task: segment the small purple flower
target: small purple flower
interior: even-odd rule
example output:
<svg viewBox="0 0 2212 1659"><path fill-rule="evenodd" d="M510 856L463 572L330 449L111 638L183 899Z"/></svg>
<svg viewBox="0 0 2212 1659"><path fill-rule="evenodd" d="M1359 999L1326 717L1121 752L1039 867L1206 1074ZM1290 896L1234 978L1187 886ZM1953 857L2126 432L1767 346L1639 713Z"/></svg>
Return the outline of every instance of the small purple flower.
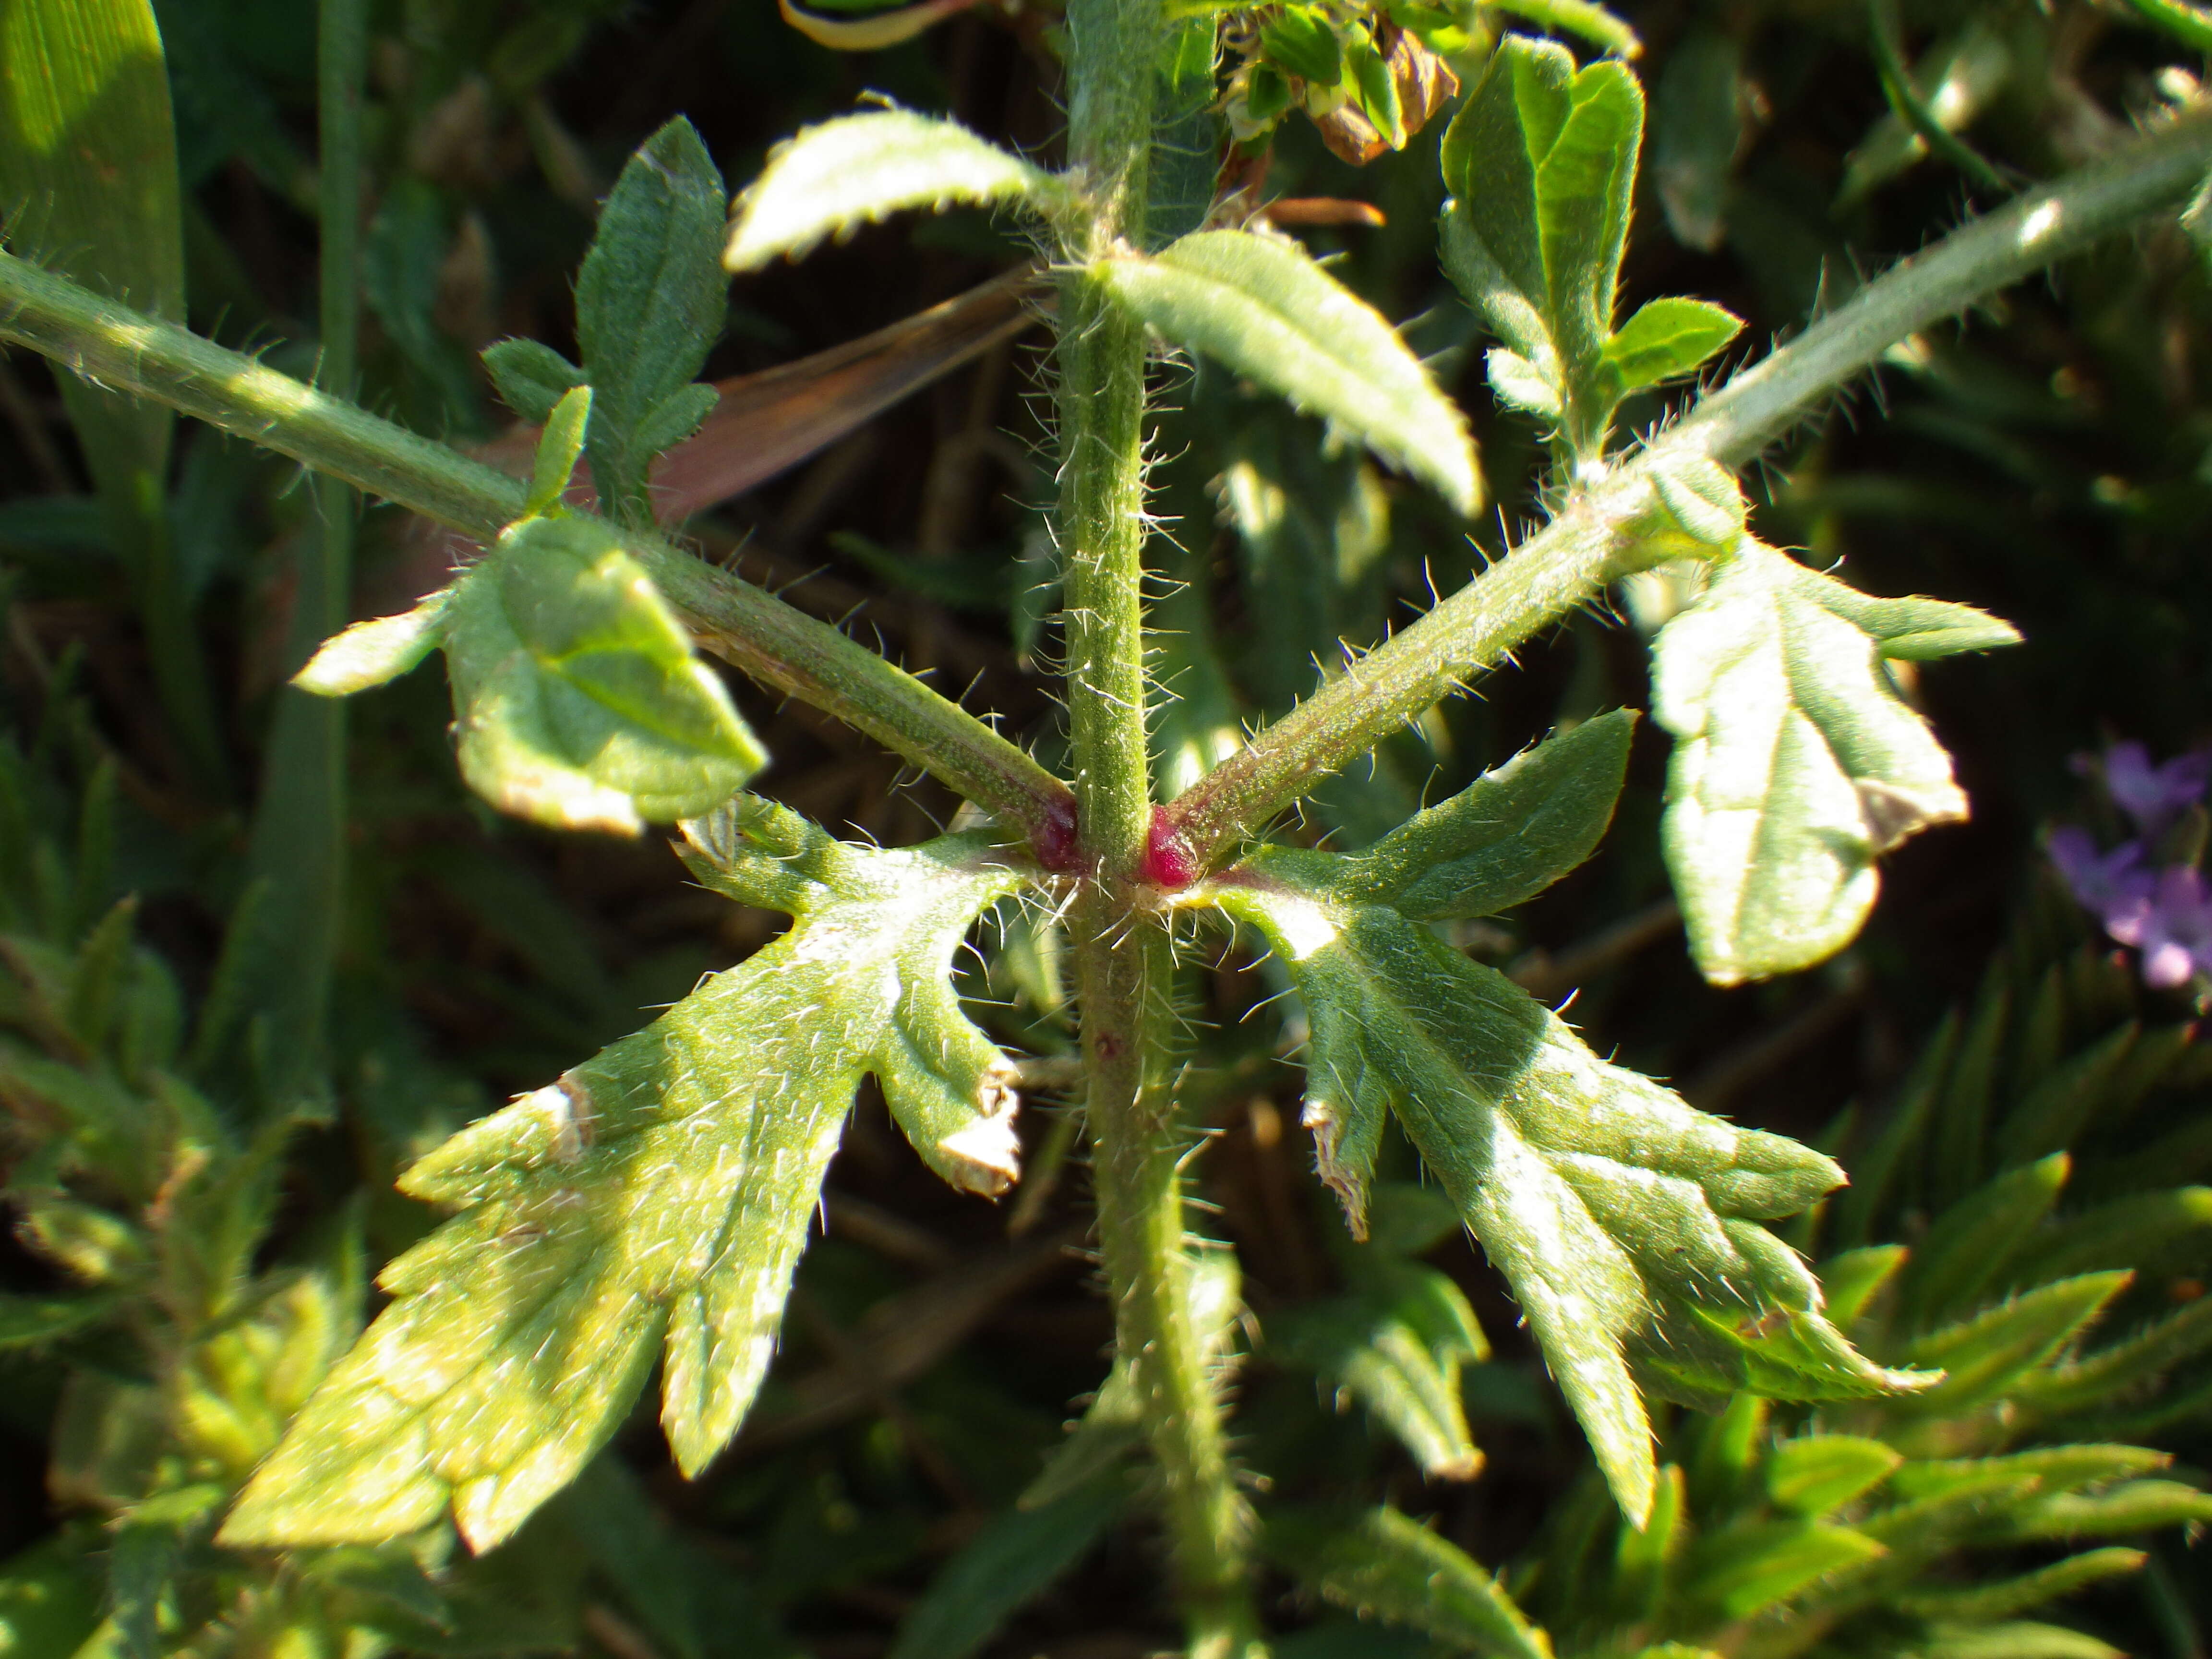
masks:
<svg viewBox="0 0 2212 1659"><path fill-rule="evenodd" d="M2212 778L2212 750L2197 750L2154 766L2143 744L2128 740L2112 745L2103 757L2102 773L2106 793L2132 819L2143 836L2154 836L2173 817L2202 799Z"/></svg>
<svg viewBox="0 0 2212 1659"><path fill-rule="evenodd" d="M2088 830L2070 824L2051 830L2046 848L2052 862L2079 902L2099 916L2111 931L2114 918L2135 914L2153 896L2157 877L2142 866L2145 848L2137 842L2124 842L2108 853L2100 853Z"/></svg>
<svg viewBox="0 0 2212 1659"><path fill-rule="evenodd" d="M2139 950L2144 981L2152 987L2170 988L2183 985L2197 974L2212 975L2212 892L2200 871L2187 866L2171 866L2159 872L2153 889L2129 908L2104 916L2106 931L2115 940Z"/></svg>

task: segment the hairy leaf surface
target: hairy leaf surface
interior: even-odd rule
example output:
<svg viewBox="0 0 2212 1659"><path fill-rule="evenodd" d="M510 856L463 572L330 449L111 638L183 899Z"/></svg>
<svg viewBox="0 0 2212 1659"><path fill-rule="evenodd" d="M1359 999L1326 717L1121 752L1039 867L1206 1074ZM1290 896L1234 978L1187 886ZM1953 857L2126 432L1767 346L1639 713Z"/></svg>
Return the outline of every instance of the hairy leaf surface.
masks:
<svg viewBox="0 0 2212 1659"><path fill-rule="evenodd" d="M1531 1625L1501 1584L1455 1545L1396 1510L1387 1506L1363 1512L1309 1510L1284 1511L1271 1520L1265 1541L1267 1552L1322 1599L1361 1614L1425 1632L1463 1650L1508 1659L1552 1659L1553 1647L1545 1632Z"/></svg>
<svg viewBox="0 0 2212 1659"><path fill-rule="evenodd" d="M438 647L444 636L445 619L454 589L447 587L430 595L407 611L356 623L327 640L293 678L293 684L321 696L346 696L381 685L412 670Z"/></svg>
<svg viewBox="0 0 2212 1659"><path fill-rule="evenodd" d="M1532 897L1589 859L1608 827L1624 776L1636 717L1632 711L1617 710L1583 723L1498 767L1445 802L1420 812L1376 845L1344 860L1339 884L1419 921L1492 915Z"/></svg>
<svg viewBox="0 0 2212 1659"><path fill-rule="evenodd" d="M1580 69L1559 45L1510 34L1503 40L1443 140L1443 173L1450 196L1442 226L1445 267L1470 302L1510 349L1490 357L1492 385L1504 401L1550 420L1576 455L1594 458L1601 448L1613 410L1627 392L1693 369L1732 339L1742 325L1722 307L1691 299L1663 298L1647 304L1616 334L1612 325L1644 116L1642 90L1626 64L1605 61Z"/></svg>
<svg viewBox="0 0 2212 1659"><path fill-rule="evenodd" d="M1654 643L1654 715L1675 738L1664 829L1665 848L1698 963L1708 978L1723 985L1797 969L1826 958L1856 934L1878 892L1875 857L1923 827L1968 815L1948 756L1924 722L1899 696L1881 666L1884 656L1924 656L2013 641L2011 629L1967 607L1929 600L1874 601L1748 538L1719 562L1706 592L1665 627Z"/></svg>
<svg viewBox="0 0 2212 1659"><path fill-rule="evenodd" d="M609 527L595 520L567 517L520 520L455 588L445 623L462 771L472 787L501 809L554 826L636 834L646 822L666 822L712 811L766 762L715 672L694 654L688 635L644 570Z"/></svg>
<svg viewBox="0 0 2212 1659"><path fill-rule="evenodd" d="M1316 1133L1322 1176L1342 1195L1356 1231L1386 1112L1394 1113L1514 1290L1626 1512L1640 1522L1652 1504L1655 1474L1650 1428L1638 1384L1694 1403L1718 1403L1733 1389L1800 1399L1849 1398L1916 1387L1929 1378L1882 1370L1859 1355L1823 1316L1820 1289L1802 1261L1759 1224L1797 1212L1844 1180L1831 1160L1781 1136L1738 1128L1692 1108L1655 1082L1598 1060L1563 1021L1495 971L1474 963L1396 910L1370 900L1336 854L1268 848L1216 878L1207 900L1261 930L1285 964L1311 1020L1305 1121Z"/></svg>
<svg viewBox="0 0 2212 1659"><path fill-rule="evenodd" d="M1122 303L1170 343L1207 354L1312 414L1320 415L1435 488L1462 514L1473 513L1480 495L1474 450L1463 417L1389 323L1291 242L1248 232L1224 230L1188 235L1151 256L1133 256L1103 261L1097 272Z"/></svg>
<svg viewBox="0 0 2212 1659"><path fill-rule="evenodd" d="M901 210L971 205L1021 204L1045 212L1066 198L1066 186L1054 176L954 123L898 109L842 118L802 131L773 151L761 176L738 199L723 259L730 271L757 270L780 256L802 256L827 237L844 234Z"/></svg>
<svg viewBox="0 0 2212 1659"><path fill-rule="evenodd" d="M1296 1307L1269 1318L1267 1342L1279 1357L1309 1369L1360 1405L1377 1424L1394 1433L1431 1479L1472 1480L1484 1461L1468 1431L1462 1394L1462 1366L1489 1358L1489 1346L1462 1291L1448 1276L1419 1262L1394 1261L1367 1265L1350 1294Z"/></svg>
<svg viewBox="0 0 2212 1659"><path fill-rule="evenodd" d="M680 116L662 127L629 160L601 211L598 230L577 276L577 335L584 375L593 389L587 443L596 487L610 511L627 522L650 522L647 471L657 451L686 436L704 416L694 383L724 325L727 282L718 261L725 222L724 185L696 131ZM536 380L557 378L557 368L533 354L528 368Z"/></svg>
<svg viewBox="0 0 2212 1659"><path fill-rule="evenodd" d="M872 1073L924 1159L956 1185L994 1193L1014 1174L1013 1097L1002 1055L961 1011L948 980L949 960L976 915L1024 880L979 835L949 836L911 851L881 852L842 844L785 810L747 799L688 829L695 872L720 891L795 915L791 930L739 967L714 976L652 1025L463 1131L407 1171L404 1190L463 1212L383 1272L392 1304L334 1372L247 1488L223 1534L232 1544L300 1545L386 1539L429 1526L448 1508L475 1548L501 1541L605 1443L660 1354L664 1425L684 1469L699 1471L737 1430L764 1372L819 1187L859 1082Z"/></svg>

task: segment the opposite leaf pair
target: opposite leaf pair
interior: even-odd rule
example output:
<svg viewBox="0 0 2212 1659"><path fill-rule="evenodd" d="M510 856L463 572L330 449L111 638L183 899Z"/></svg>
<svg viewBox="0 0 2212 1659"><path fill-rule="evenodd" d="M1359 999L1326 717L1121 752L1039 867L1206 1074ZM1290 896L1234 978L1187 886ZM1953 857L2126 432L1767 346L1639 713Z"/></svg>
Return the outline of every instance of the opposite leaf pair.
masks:
<svg viewBox="0 0 2212 1659"><path fill-rule="evenodd" d="M1172 345L1202 351L1340 428L1433 487L1464 514L1478 506L1481 488L1464 418L1382 317L1335 281L1293 241L1241 229L1193 232L1152 254L1128 247L1075 251L1084 270L1106 286L1115 300ZM1022 208L1051 223L1081 209L1085 182L1079 175L1048 173L949 122L890 110L847 117L803 131L775 151L759 179L738 198L725 260L733 270L752 270L899 210L960 204Z"/></svg>

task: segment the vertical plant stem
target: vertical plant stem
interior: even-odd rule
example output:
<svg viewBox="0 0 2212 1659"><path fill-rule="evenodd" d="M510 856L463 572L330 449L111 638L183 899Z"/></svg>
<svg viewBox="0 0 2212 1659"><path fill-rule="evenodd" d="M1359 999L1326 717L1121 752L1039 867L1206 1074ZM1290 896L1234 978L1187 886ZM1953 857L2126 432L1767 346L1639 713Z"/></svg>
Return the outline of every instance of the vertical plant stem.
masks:
<svg viewBox="0 0 2212 1659"><path fill-rule="evenodd" d="M1180 1168L1186 1147L1165 1077L1173 1041L1171 945L1161 918L1137 902L1152 810L1146 729L1142 592L1146 337L1086 269L1142 221L1156 79L1164 34L1158 0L1073 0L1068 10L1072 158L1095 205L1088 223L1071 234L1060 299L1060 505L1071 726L1087 881L1071 915L1088 1079L1087 1115L1104 1262L1115 1301L1118 1349L1134 1370L1156 1462L1191 1655L1235 1659L1261 1651L1249 1579L1246 1513L1230 1471L1218 1407L1191 1308Z"/></svg>
<svg viewBox="0 0 2212 1659"><path fill-rule="evenodd" d="M331 988L343 900L347 702L313 696L286 685L278 690L248 859L248 892L258 896L240 916L261 937L251 942L256 1009L270 1021L272 1091L284 1097L316 1085L324 1064ZM321 380L339 396L350 396L357 374L362 147L368 0L319 0L319 63ZM348 622L353 543L361 500L344 481L324 474L314 480L319 532L301 544L295 616L288 644L288 674Z"/></svg>

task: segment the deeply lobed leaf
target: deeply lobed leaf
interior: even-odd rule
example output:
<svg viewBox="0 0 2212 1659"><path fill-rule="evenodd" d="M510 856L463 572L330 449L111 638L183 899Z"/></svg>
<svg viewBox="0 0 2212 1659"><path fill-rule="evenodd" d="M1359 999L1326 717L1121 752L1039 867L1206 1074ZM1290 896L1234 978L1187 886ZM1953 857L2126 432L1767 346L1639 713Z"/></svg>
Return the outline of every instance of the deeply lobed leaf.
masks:
<svg viewBox="0 0 2212 1659"><path fill-rule="evenodd" d="M1649 302L1616 333L1612 325L1643 130L1644 94L1625 64L1605 61L1578 70L1564 46L1511 34L1503 40L1445 137L1442 158L1449 202L1442 225L1444 264L1458 287L1510 349L1491 354L1491 380L1501 399L1549 422L1578 459L1598 459L1615 407L1627 392L1695 369L1736 336L1741 322L1717 305L1669 297Z"/></svg>
<svg viewBox="0 0 2212 1659"><path fill-rule="evenodd" d="M1851 1398L1923 1387L1932 1376L1884 1370L1859 1355L1823 1316L1820 1289L1800 1259L1758 1223L1794 1213L1843 1181L1829 1159L1781 1136L1741 1129L1691 1108L1656 1083L1599 1060L1562 1021L1498 973L1473 963L1399 912L1368 897L1351 860L1324 854L1270 848L1223 873L1203 897L1261 931L1285 963L1311 1021L1305 1120L1316 1133L1322 1176L1342 1195L1356 1232L1385 1115L1392 1111L1509 1281L1624 1510L1640 1523L1652 1504L1656 1476L1650 1425L1638 1383L1671 1398L1717 1404L1733 1389L1800 1399Z"/></svg>
<svg viewBox="0 0 2212 1659"><path fill-rule="evenodd" d="M949 959L978 914L1024 881L981 836L952 836L912 850L884 853L839 844L789 812L748 799L688 829L695 871L722 891L794 913L792 929L739 967L714 976L650 1026L462 1132L408 1170L404 1189L463 1212L389 1266L380 1279L393 1302L325 1382L246 1489L224 1529L228 1543L288 1546L383 1539L428 1527L449 1508L471 1546L495 1545L574 1475L613 1431L659 1353L664 1365L662 1419L680 1465L696 1474L736 1431L764 1372L819 1186L859 1081L871 1073L924 1158L956 1185L994 1193L1012 1178L1014 1099L1003 1056L961 1011L948 980Z"/></svg>

